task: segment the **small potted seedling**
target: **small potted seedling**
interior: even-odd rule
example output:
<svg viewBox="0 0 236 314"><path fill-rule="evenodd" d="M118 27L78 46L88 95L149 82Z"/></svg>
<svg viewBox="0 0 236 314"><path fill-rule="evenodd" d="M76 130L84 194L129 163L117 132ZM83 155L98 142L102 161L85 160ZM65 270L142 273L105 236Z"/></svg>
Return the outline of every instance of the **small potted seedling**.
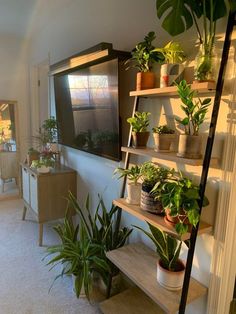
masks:
<svg viewBox="0 0 236 314"><path fill-rule="evenodd" d="M157 48L153 50L162 53L164 57L164 61L162 65L161 64L160 81L160 86L161 88L171 86L175 84L175 83L179 83L184 77L184 65L181 63L185 60L185 55L183 50L179 43L171 41L163 48Z"/></svg>
<svg viewBox="0 0 236 314"><path fill-rule="evenodd" d="M150 162L145 162L141 167L142 183L141 198L141 202L140 207L144 210L155 214L159 214L162 213L163 209L160 200L152 194L152 189L158 184L156 183L160 183L167 178L169 174L169 170L165 168L157 167L154 163Z"/></svg>
<svg viewBox="0 0 236 314"><path fill-rule="evenodd" d="M154 141L155 147L154 145L154 150L158 152L169 152L170 150L171 145L175 138L175 131L166 125L162 125L164 126L160 126L152 128Z"/></svg>
<svg viewBox="0 0 236 314"><path fill-rule="evenodd" d="M178 93L182 102L181 109L185 112L185 117L182 119L177 118L176 121L180 123L184 128L184 134L179 134L179 140L178 151L177 156L182 157L193 159L201 158L202 137L199 133L200 126L201 126L205 119L206 114L211 103L211 99L207 98L202 101L200 98L194 101L193 98L197 96L196 92L191 90L191 86L187 84L185 80L184 80L177 84Z"/></svg>
<svg viewBox="0 0 236 314"><path fill-rule="evenodd" d="M156 37L154 32L150 32L145 36L144 41L137 44L135 48L131 53L132 57L125 63L130 65L126 69L133 68L131 67L138 69L136 85L136 90L150 89L155 86L155 75L152 71L152 67L155 62L159 63L163 62L164 58L162 52L156 51L154 49L155 47L151 44Z"/></svg>
<svg viewBox="0 0 236 314"><path fill-rule="evenodd" d="M159 257L157 264L157 282L162 286L168 290L175 291L182 289L183 284L185 269L185 265L183 261L179 259L179 257L181 250L182 242L156 227L155 227L148 223L151 233L135 225L135 227L145 233L155 245L157 253Z"/></svg>
<svg viewBox="0 0 236 314"><path fill-rule="evenodd" d="M41 157L40 160L34 160L31 165L31 168L33 168L37 169L38 172L42 174L47 173L49 173L52 167L53 169L55 162L53 159L46 157Z"/></svg>
<svg viewBox="0 0 236 314"><path fill-rule="evenodd" d="M135 112L133 117L128 118L127 121L132 127L132 146L135 148L142 147L146 147L150 133L147 130L148 125L149 127L149 118L148 118L150 114L149 112Z"/></svg>
<svg viewBox="0 0 236 314"><path fill-rule="evenodd" d="M136 166L133 166L129 169L117 168L114 173L115 174L119 174L118 180L119 179L126 176L128 180L127 185L127 195L126 202L130 204L138 205L140 204L141 190L141 185L138 181L141 176L141 167L138 165L134 165Z"/></svg>

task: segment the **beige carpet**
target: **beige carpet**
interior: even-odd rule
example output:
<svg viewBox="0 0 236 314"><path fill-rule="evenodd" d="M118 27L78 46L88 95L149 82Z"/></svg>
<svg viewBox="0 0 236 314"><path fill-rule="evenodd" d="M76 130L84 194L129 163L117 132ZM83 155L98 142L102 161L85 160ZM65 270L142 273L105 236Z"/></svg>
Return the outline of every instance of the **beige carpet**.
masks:
<svg viewBox="0 0 236 314"><path fill-rule="evenodd" d="M67 277L56 281L49 294L48 290L54 278L58 273L58 269L49 272L42 259L45 255L45 247L37 247L38 226L33 220L34 218L32 214L27 212L26 221L21 220L23 202L20 200L0 201L0 314L89 314L100 313L96 305L89 304L86 299L77 299L72 292L71 279ZM56 236L50 225L46 225L44 229L44 245L56 244L57 240Z"/></svg>

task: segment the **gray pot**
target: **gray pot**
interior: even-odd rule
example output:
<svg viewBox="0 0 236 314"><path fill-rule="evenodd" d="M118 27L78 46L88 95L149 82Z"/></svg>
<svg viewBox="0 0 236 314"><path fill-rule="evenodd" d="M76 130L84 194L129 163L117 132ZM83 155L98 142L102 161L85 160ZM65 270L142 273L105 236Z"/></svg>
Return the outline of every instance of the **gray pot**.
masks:
<svg viewBox="0 0 236 314"><path fill-rule="evenodd" d="M161 214L163 209L160 201L154 199L154 197L150 193L153 187L147 186L146 186L143 184L142 183L141 198L140 206L142 210L147 211L154 214Z"/></svg>
<svg viewBox="0 0 236 314"><path fill-rule="evenodd" d="M197 159L202 157L201 153L202 139L202 138L199 134L198 136L194 135L190 135L180 134L179 137L178 153L177 154L178 157L183 157L193 159Z"/></svg>
<svg viewBox="0 0 236 314"><path fill-rule="evenodd" d="M153 133L154 143L154 150L158 152L162 151L163 152L169 152L172 143L175 139L175 134L163 134Z"/></svg>

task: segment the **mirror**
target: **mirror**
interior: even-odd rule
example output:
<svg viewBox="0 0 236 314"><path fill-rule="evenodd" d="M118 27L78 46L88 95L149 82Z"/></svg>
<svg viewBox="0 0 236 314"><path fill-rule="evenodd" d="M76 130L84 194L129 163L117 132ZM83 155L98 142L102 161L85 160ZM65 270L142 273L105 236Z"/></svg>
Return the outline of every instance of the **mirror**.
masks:
<svg viewBox="0 0 236 314"><path fill-rule="evenodd" d="M16 136L15 119L14 104L8 104L4 103L0 104L0 151L16 151Z"/></svg>
<svg viewBox="0 0 236 314"><path fill-rule="evenodd" d="M19 173L18 149L17 144L18 144L17 137L16 117L17 111L17 103L8 103L4 101L0 102L0 200L2 199L14 197L19 195L18 181Z"/></svg>

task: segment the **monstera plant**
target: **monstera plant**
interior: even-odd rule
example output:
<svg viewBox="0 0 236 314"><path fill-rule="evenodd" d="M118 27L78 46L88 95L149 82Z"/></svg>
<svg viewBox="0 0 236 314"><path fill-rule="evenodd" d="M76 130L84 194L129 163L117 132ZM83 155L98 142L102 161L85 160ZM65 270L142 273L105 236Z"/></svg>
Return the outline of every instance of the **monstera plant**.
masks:
<svg viewBox="0 0 236 314"><path fill-rule="evenodd" d="M175 36L184 32L194 25L196 29L200 45L200 49L195 70L195 79L200 80L207 80L212 70L212 57L216 31L216 22L227 14L227 5L228 3L231 10L236 10L236 3L232 0L227 1L223 0L198 0L200 1L192 0L156 0L157 17L160 19L163 17L162 26L170 35ZM198 20L201 18L202 20L203 29L201 30Z"/></svg>

